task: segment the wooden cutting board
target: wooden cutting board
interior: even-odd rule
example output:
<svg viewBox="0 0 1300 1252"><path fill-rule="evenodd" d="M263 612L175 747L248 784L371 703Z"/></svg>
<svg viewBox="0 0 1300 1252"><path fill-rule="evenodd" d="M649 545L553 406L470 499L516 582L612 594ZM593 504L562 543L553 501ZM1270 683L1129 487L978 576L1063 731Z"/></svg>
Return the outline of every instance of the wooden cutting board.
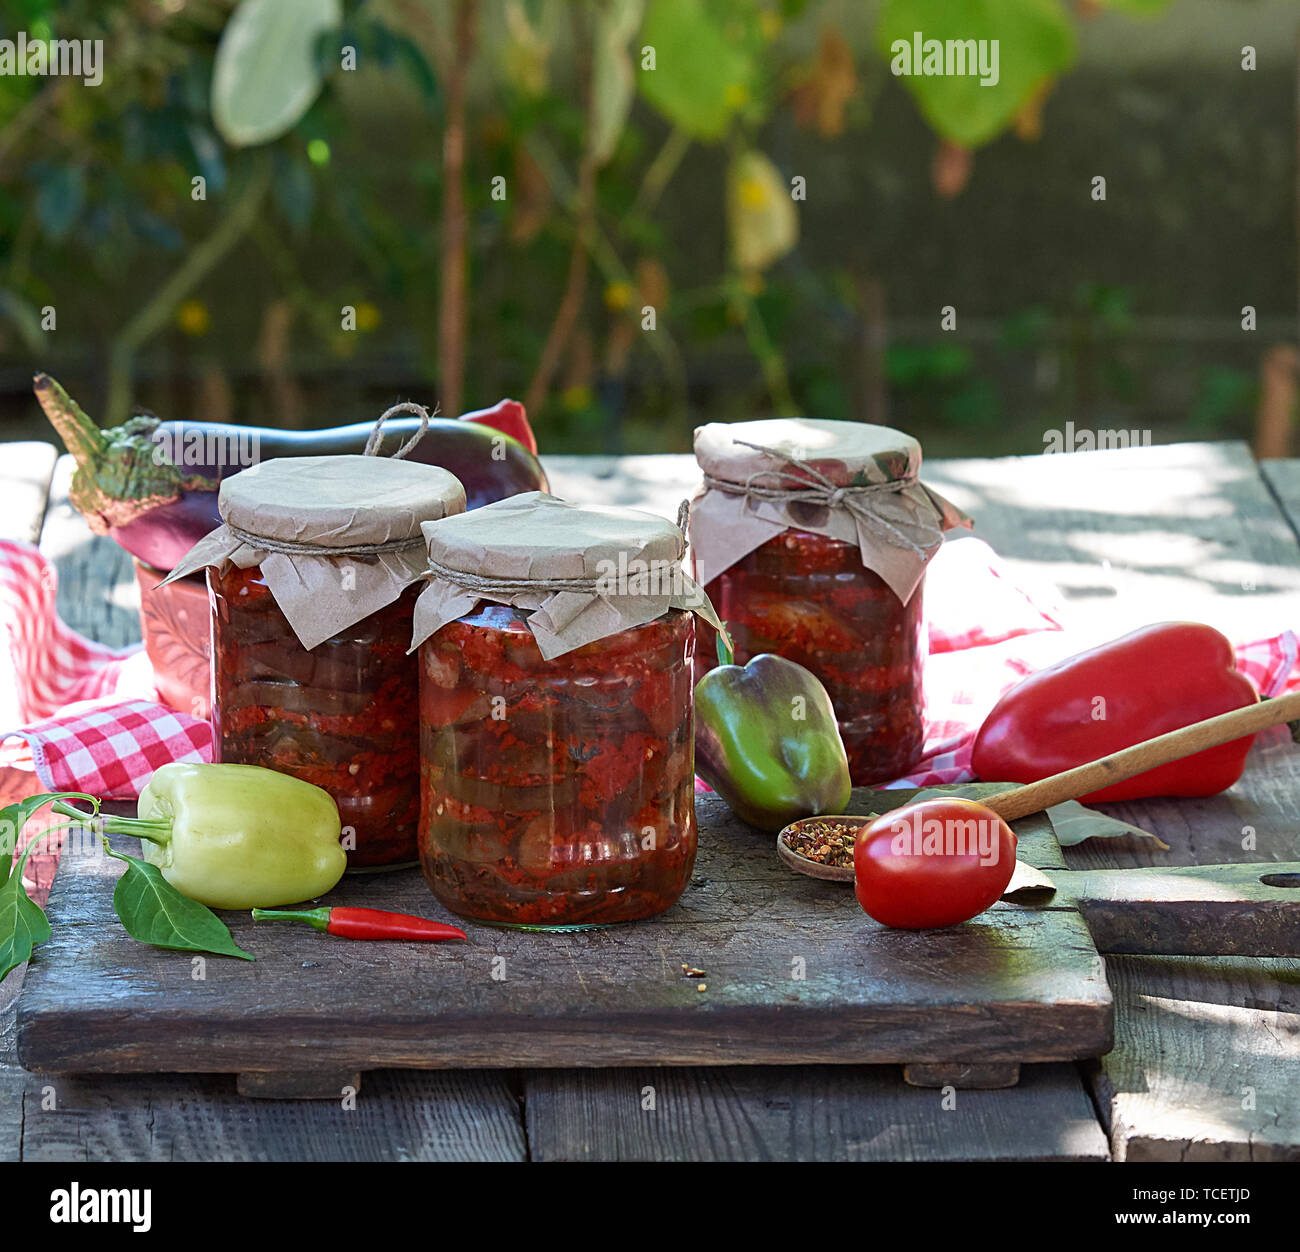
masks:
<svg viewBox="0 0 1300 1252"><path fill-rule="evenodd" d="M880 926L862 914L850 889L798 876L778 861L771 836L746 827L712 796L699 798L700 852L693 880L676 907L647 922L563 935L519 932L463 923L469 943L432 945L350 942L301 927L252 923L246 914L225 914L238 943L259 958L253 963L156 949L130 940L111 911L112 887L122 865L101 856L64 855L47 904L54 935L31 960L17 1009L18 1051L24 1067L41 1072L233 1072L247 1094L335 1097L363 1071L377 1068L548 1067L727 1064L901 1063L911 1081L928 1085L1003 1086L1015 1083L1019 1064L1103 1055L1112 1045L1113 1012L1104 963L1076 906L1064 896L1030 904L1001 903L968 924L940 931L902 932ZM414 870L347 878L329 901L407 911L451 920ZM1016 822L1021 859L1050 872L1065 866L1047 817L1036 815Z"/></svg>

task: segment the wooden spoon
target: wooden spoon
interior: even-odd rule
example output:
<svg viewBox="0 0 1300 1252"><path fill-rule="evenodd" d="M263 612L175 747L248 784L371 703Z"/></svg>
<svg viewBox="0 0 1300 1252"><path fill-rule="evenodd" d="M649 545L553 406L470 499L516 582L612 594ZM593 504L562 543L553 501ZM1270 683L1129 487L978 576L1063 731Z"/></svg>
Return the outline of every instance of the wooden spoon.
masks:
<svg viewBox="0 0 1300 1252"><path fill-rule="evenodd" d="M1008 822L1086 795L1156 767L1274 726L1300 719L1300 692L1294 692L1197 722L1031 784L997 794L979 801ZM877 816L829 815L801 819L784 828L777 836L777 851L785 865L815 878L851 882L854 876L852 866L830 867L799 856L786 845L786 837L814 823L833 821L866 826Z"/></svg>

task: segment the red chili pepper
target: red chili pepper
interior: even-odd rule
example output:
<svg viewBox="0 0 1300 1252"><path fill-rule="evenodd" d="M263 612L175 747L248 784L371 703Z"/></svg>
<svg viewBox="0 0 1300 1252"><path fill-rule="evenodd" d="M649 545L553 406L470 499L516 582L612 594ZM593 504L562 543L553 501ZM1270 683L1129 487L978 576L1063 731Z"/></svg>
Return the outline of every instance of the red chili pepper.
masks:
<svg viewBox="0 0 1300 1252"><path fill-rule="evenodd" d="M1010 689L991 710L973 743L972 764L977 776L986 781L1034 782L1192 723L1256 703L1260 699L1250 679L1237 670L1230 641L1208 625L1171 621L1146 627L1032 674ZM1253 734L1153 769L1081 798L1084 803L1119 801L1152 796L1208 796L1224 790L1241 778Z"/></svg>
<svg viewBox="0 0 1300 1252"><path fill-rule="evenodd" d="M412 915L358 907L335 907L310 910L286 910L252 909L253 920L280 920L305 922L323 932L343 937L367 940L437 941L467 938L465 932L454 926Z"/></svg>

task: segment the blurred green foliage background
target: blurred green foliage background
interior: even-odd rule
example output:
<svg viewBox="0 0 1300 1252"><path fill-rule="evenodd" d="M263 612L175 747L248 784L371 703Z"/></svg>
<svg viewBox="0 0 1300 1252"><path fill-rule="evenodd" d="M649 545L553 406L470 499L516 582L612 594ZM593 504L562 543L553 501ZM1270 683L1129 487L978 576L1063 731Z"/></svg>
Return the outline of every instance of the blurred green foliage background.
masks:
<svg viewBox="0 0 1300 1252"><path fill-rule="evenodd" d="M104 423L143 407L169 417L317 427L360 420L407 396L456 413L510 395L527 400L543 451L685 451L695 423L787 412L894 423L918 435L931 455L1041 451L1043 430L1064 424L1152 430L1157 440L1249 435L1259 401L1260 358L1273 343L1296 340L1295 5L1289 0L242 0L3 0L0 37L103 39L104 81L0 75L0 435L50 438L29 391L33 369L50 370ZM1000 39L1000 82L893 76L889 45L917 29L932 37ZM1257 330L1242 331L1242 306L1257 309Z"/></svg>

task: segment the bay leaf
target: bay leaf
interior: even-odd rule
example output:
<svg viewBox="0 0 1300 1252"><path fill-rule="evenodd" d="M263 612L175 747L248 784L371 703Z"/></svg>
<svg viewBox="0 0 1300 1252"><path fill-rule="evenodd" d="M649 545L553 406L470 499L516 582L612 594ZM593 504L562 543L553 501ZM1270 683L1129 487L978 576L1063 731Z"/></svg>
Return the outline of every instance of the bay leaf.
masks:
<svg viewBox="0 0 1300 1252"><path fill-rule="evenodd" d="M1073 846L1090 838L1118 838L1133 837L1151 840L1162 850L1168 851L1170 847L1151 832L1083 805L1076 801L1068 801L1051 808L1048 814L1061 847Z"/></svg>

